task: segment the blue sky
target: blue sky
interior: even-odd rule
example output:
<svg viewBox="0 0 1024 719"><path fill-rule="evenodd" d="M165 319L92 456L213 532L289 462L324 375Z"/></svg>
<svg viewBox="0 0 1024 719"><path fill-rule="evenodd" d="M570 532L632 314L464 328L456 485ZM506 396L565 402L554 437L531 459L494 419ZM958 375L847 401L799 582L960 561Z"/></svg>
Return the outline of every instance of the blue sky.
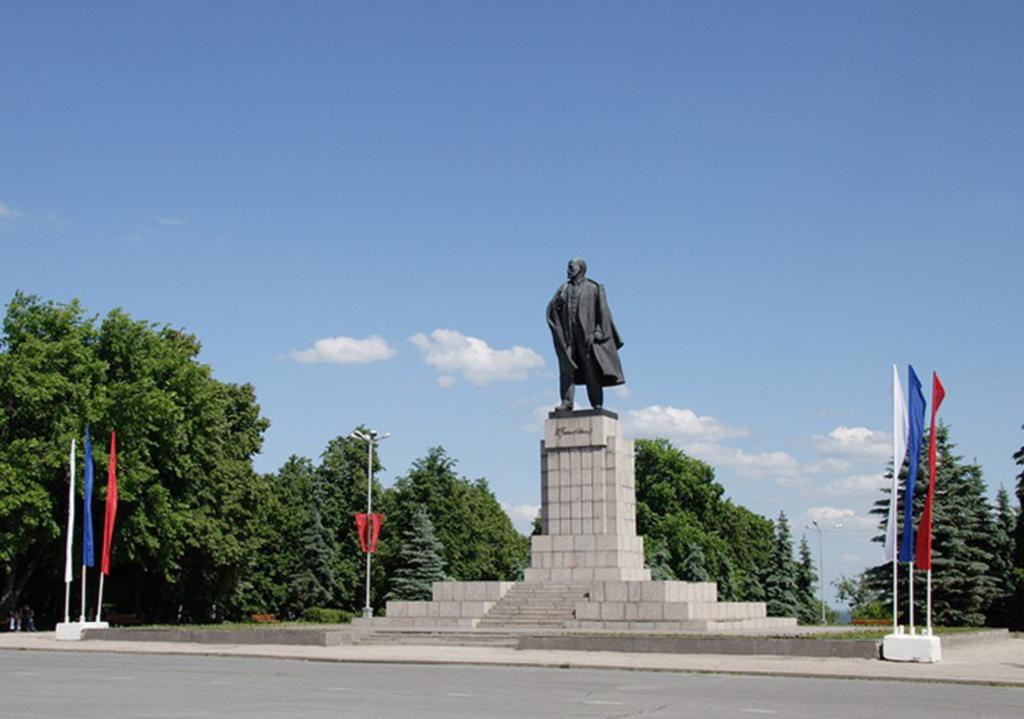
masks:
<svg viewBox="0 0 1024 719"><path fill-rule="evenodd" d="M881 558L866 519L889 454L889 364L912 362L923 377L938 369L948 393L942 412L963 455L978 459L992 488L1013 483L1012 453L1024 443L1020 278L1024 248L1024 8L1018 3L526 3L4 3L0 12L0 298L21 289L63 302L76 297L97 314L121 306L134 316L186 328L199 336L219 379L253 383L271 425L257 469L272 472L292 453L316 457L329 439L362 423L393 434L382 449L388 483L433 445L445 446L468 477L486 477L523 529L539 499L540 417L557 402L555 359L543 314L570 257L582 254L606 289L624 344L626 391L608 396L632 436L666 436L713 464L730 497L766 515L845 524L826 538L827 576L853 573Z"/></svg>

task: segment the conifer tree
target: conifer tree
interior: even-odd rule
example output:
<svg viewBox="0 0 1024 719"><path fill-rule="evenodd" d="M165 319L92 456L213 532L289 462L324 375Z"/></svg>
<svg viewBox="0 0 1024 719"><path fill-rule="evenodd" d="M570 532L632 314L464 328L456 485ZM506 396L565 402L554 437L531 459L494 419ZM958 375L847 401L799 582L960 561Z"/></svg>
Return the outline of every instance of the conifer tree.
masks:
<svg viewBox="0 0 1024 719"><path fill-rule="evenodd" d="M438 539L426 508L420 506L413 513L410 525L403 533L403 543L398 558L399 564L391 581L391 590L387 598L394 600L430 600L432 596L432 582L445 580L445 562L442 555L444 548Z"/></svg>
<svg viewBox="0 0 1024 719"><path fill-rule="evenodd" d="M815 596L817 577L809 544L806 538L802 536L799 547L799 559L796 565L796 584L798 608L797 618L801 624L814 624L820 622L821 612L820 600Z"/></svg>
<svg viewBox="0 0 1024 719"><path fill-rule="evenodd" d="M933 624L952 626L979 626L985 621L985 613L995 598L995 582L992 572L994 526L981 469L978 465L962 463L962 457L953 454L954 445L949 440L949 427L941 422L937 428L937 474L932 529L933 601ZM870 585L885 601L891 612L891 563L886 562L868 570ZM913 498L915 518L920 516L927 490L929 472L928 453L928 436L922 443L919 481ZM886 486L871 513L881 517L880 527L884 532L873 540L882 543L888 512L889 490ZM915 572L915 612L917 617L924 618L925 600L923 572ZM905 564L900 564L901 621L906 621L908 596ZM905 467L900 473L898 502L902 500L906 477ZM897 515L897 538L902 530L902 506Z"/></svg>
<svg viewBox="0 0 1024 719"><path fill-rule="evenodd" d="M1015 532L1015 566L1020 572L1024 572L1024 470L1017 477L1017 482L1016 493L1018 505L1018 513ZM1024 445L1012 456L1018 465L1024 466Z"/></svg>
<svg viewBox="0 0 1024 719"><path fill-rule="evenodd" d="M768 612L769 616L796 617L799 613L797 594L796 573L791 536L787 517L784 512L780 512L773 541L772 549L764 581L764 586Z"/></svg>
<svg viewBox="0 0 1024 719"><path fill-rule="evenodd" d="M1010 503L1009 495L1005 488L1001 487L998 493L995 511L993 543L994 550L991 570L995 583L995 597L987 613L986 622L989 626L1007 626L1016 621L1015 612L1017 581L1013 564L1014 549L1013 534L1016 522L1016 514Z"/></svg>
<svg viewBox="0 0 1024 719"><path fill-rule="evenodd" d="M671 567L671 553L664 538L657 538L648 545L645 542L645 548L649 556L646 560L646 564L650 568L652 580L659 581L667 581L676 580L677 578Z"/></svg>
<svg viewBox="0 0 1024 719"><path fill-rule="evenodd" d="M708 570L706 557L700 544L694 544L685 558L680 569L680 578L685 581L696 582L706 582L711 581L711 576Z"/></svg>
<svg viewBox="0 0 1024 719"><path fill-rule="evenodd" d="M333 558L330 537L323 524L319 506L315 504L310 509L309 520L301 535L299 563L289 583L289 614L296 617L304 608L329 606L333 599L335 579L333 569Z"/></svg>

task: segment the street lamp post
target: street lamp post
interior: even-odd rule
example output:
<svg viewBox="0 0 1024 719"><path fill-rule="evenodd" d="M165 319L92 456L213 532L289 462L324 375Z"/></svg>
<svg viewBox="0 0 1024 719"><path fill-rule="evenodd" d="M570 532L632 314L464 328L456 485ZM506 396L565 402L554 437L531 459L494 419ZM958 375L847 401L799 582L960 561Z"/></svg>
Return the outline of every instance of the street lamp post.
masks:
<svg viewBox="0 0 1024 719"><path fill-rule="evenodd" d="M820 576L819 580L820 588L821 620L822 625L827 624L826 613L826 607L824 598L825 576L825 572L823 560L823 548L822 529L816 520L812 520L806 527L816 530L819 540L819 570ZM843 527L843 523L835 523L832 528L838 529Z"/></svg>
<svg viewBox="0 0 1024 719"><path fill-rule="evenodd" d="M367 492L367 530L368 534L372 532L372 495L373 473L373 447L375 441L382 441L391 436L390 433L379 434L373 430L368 430L364 433L357 430L351 433L350 437L360 439L367 443L368 453L367 477L368 481ZM371 602L371 555L368 536L368 542L366 554L366 574L365 605L363 611L363 617L372 617L373 613Z"/></svg>

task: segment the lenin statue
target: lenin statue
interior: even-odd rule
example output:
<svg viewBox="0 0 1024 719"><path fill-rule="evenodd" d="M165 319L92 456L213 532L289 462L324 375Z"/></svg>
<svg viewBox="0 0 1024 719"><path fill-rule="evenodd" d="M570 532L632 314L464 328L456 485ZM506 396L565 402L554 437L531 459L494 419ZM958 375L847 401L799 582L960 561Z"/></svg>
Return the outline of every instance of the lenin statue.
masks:
<svg viewBox="0 0 1024 719"><path fill-rule="evenodd" d="M555 411L572 411L574 404L575 384L586 384L590 405L595 409L601 409L603 404L603 387L624 384L624 378L617 350L623 345L611 316L603 286L585 276L587 267L583 258L574 258L568 262L567 274L568 280L557 290L547 309L547 321L552 333L555 348L559 363L561 403Z"/></svg>

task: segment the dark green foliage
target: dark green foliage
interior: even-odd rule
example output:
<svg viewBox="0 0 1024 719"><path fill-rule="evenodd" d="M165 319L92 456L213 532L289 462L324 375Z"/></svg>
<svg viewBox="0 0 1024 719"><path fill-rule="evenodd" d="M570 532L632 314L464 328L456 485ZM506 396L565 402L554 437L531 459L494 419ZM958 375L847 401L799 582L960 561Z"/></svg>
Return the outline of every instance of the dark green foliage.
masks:
<svg viewBox="0 0 1024 719"><path fill-rule="evenodd" d="M795 577L798 609L797 617L800 624L815 624L821 622L821 603L815 592L818 579L816 572L810 547L805 537L802 537L799 546Z"/></svg>
<svg viewBox="0 0 1024 719"><path fill-rule="evenodd" d="M1024 470L1017 477L1016 495L1018 508L1015 532L1015 566L1020 573L1024 573ZM1013 457L1017 465L1024 466L1024 445L1018 451L1014 453ZM1024 582L1024 576L1020 577Z"/></svg>
<svg viewBox="0 0 1024 719"><path fill-rule="evenodd" d="M759 572L767 562L772 533L772 522L723 498L724 488L714 480L714 470L704 462L690 457L664 439L650 440L636 440L637 532L645 537L646 563L661 576L685 579L691 576L705 576L719 584L719 597L728 600L757 600L762 594Z"/></svg>
<svg viewBox="0 0 1024 719"><path fill-rule="evenodd" d="M333 569L332 544L321 519L321 514L317 503L310 507L309 520L300 537L299 543L300 551L289 585L289 592L293 607L306 606L323 606L333 599L335 584Z"/></svg>
<svg viewBox="0 0 1024 719"><path fill-rule="evenodd" d="M771 548L771 553L764 577L765 598L769 616L794 617L799 615L799 608L796 578L796 565L793 559L793 546L787 517L784 512L780 512Z"/></svg>
<svg viewBox="0 0 1024 719"><path fill-rule="evenodd" d="M250 464L269 422L260 416L252 386L221 383L213 378L211 368L198 362L199 342L184 331L134 320L116 309L101 322L86 316L77 302L61 305L18 293L8 307L0 343L0 575L3 587L0 605L4 609L18 602L20 593L35 586L39 592L60 584L63 561L63 525L66 514L67 453L71 437L82 437L87 422L92 428L97 479L94 516L102 517L109 431L118 431L120 502L111 569L119 580L109 584L105 599L150 620L189 618L201 621L240 615L243 602L240 590L249 560L258 547L253 529L262 487ZM83 456L78 452L80 478Z"/></svg>
<svg viewBox="0 0 1024 719"><path fill-rule="evenodd" d="M678 579L671 566L671 555L666 542L663 538L652 541L645 541L645 564L650 569L652 579L656 581L668 581Z"/></svg>
<svg viewBox="0 0 1024 719"><path fill-rule="evenodd" d="M303 610L300 617L300 621L321 624L336 624L349 623L357 614L345 610L332 608L318 607L310 607Z"/></svg>
<svg viewBox="0 0 1024 719"><path fill-rule="evenodd" d="M711 574L708 570L707 561L700 544L694 544L688 554L685 558L680 569L680 579L692 582L706 582L711 581Z"/></svg>
<svg viewBox="0 0 1024 719"><path fill-rule="evenodd" d="M408 474L398 479L381 500L393 532L411 526L415 512L421 507L426 509L441 544L448 574L452 579L465 581L512 580L519 574L529 551L528 539L519 534L484 479L472 480L458 476L455 471L456 460L448 456L442 447L431 448L426 457L416 460ZM397 548L390 542L383 562L392 573L398 566Z"/></svg>
<svg viewBox="0 0 1024 719"><path fill-rule="evenodd" d="M990 571L994 580L994 598L986 613L986 625L1003 627L1015 626L1024 620L1018 616L1019 604L1018 584L1019 579L1014 569L1014 550L1013 533L1017 519L1017 513L1011 505L1009 495L1005 488L1001 487L998 493L994 516L993 555Z"/></svg>
<svg viewBox="0 0 1024 719"><path fill-rule="evenodd" d="M428 512L425 507L419 507L413 512L411 524L403 533L403 544L398 556L397 565L391 577L389 599L402 600L430 600L432 596L432 583L445 580L445 562L442 554L444 547L437 538Z"/></svg>
<svg viewBox="0 0 1024 719"><path fill-rule="evenodd" d="M853 577L841 577L832 583L836 588L836 597L838 601L849 606L852 619L882 619L891 617L891 606L887 609L881 596L871 585L866 572Z"/></svg>
<svg viewBox="0 0 1024 719"><path fill-rule="evenodd" d="M985 496L986 489L979 466L963 463L962 458L954 454L948 427L941 423L937 428L937 475L933 517L932 559L933 567L933 624L949 626L981 626L985 621L985 613L996 599L996 582L991 572L995 552L992 510ZM869 584L891 611L892 563L885 563L868 570ZM928 436L922 444L919 480L914 497L914 516L919 517L927 491L929 471L928 456ZM887 487L870 513L881 517L882 536L875 537L875 541L883 541L890 493ZM901 622L909 621L906 564L901 564L900 610ZM925 617L925 596L922 574L915 592L915 616ZM905 486L906 468L900 472L900 500ZM902 532L902 507L899 507L897 530Z"/></svg>

